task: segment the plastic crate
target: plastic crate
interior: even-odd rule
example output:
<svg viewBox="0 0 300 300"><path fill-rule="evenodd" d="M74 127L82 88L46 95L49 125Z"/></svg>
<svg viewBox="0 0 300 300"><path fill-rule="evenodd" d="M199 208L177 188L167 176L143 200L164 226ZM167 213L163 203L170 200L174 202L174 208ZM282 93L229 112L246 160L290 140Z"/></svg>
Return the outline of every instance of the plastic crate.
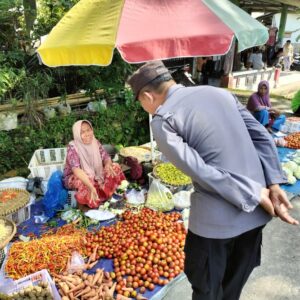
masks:
<svg viewBox="0 0 300 300"><path fill-rule="evenodd" d="M41 177L44 179L49 179L52 173L58 170L63 171L65 163L66 158L66 154L67 148L53 148L51 149L40 149L35 151L30 161L28 168L30 169L32 177Z"/></svg>
<svg viewBox="0 0 300 300"><path fill-rule="evenodd" d="M22 208L15 212L5 216L5 218L6 218L12 221L17 225L18 225L27 220L30 219L31 213L31 203L28 204L28 205Z"/></svg>

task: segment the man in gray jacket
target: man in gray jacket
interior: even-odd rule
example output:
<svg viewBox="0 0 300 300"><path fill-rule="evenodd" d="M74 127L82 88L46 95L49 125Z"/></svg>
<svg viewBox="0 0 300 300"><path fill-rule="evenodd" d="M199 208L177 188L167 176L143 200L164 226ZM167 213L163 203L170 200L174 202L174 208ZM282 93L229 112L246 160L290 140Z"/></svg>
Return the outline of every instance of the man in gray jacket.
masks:
<svg viewBox="0 0 300 300"><path fill-rule="evenodd" d="M274 143L270 135L239 102L232 94L225 90L209 86L185 87L176 84L162 62L149 62L138 69L128 80L136 97L146 112L153 114L152 128L154 136L159 148L168 160L192 178L195 191L192 195L188 232L185 247L185 272L193 287L193 300L232 300L239 299L243 287L254 267L260 265L260 255L263 227L274 216L279 216L282 220L291 224L299 223L289 215L288 210L292 208L284 191L280 189L279 184L285 182Z"/></svg>

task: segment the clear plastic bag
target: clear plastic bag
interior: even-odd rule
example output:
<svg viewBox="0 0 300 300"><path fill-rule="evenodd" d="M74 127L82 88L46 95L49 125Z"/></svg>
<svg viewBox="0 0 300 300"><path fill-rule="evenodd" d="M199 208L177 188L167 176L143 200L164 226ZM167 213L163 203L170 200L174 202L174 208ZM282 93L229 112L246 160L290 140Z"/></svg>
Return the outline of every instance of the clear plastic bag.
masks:
<svg viewBox="0 0 300 300"><path fill-rule="evenodd" d="M75 250L72 254L70 261L70 263L67 270L68 273L73 273L78 271L85 270L86 266L83 258L80 253L79 253L76 251Z"/></svg>
<svg viewBox="0 0 300 300"><path fill-rule="evenodd" d="M134 189L133 189L126 193L127 202L130 204L135 205L139 205L144 204L145 200L144 194L144 190L138 191Z"/></svg>
<svg viewBox="0 0 300 300"><path fill-rule="evenodd" d="M147 197L146 206L152 209L165 212L174 209L174 205L173 196L169 188L168 188L164 185L158 180L154 178L150 186Z"/></svg>

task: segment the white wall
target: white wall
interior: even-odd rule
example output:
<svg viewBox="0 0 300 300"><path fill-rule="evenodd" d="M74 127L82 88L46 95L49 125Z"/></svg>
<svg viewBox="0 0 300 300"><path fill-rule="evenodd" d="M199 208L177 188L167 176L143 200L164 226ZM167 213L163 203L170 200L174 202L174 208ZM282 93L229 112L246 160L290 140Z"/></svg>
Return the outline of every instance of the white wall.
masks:
<svg viewBox="0 0 300 300"><path fill-rule="evenodd" d="M283 45L286 41L287 40L291 40L292 44L296 43L300 43L300 39L296 42L297 35L298 36L300 36L300 14L288 14L287 19L285 30L286 33L299 29L299 30L293 33L292 33L290 37L284 37L283 41ZM278 29L279 27L281 14L279 13L273 16L273 26L276 26Z"/></svg>

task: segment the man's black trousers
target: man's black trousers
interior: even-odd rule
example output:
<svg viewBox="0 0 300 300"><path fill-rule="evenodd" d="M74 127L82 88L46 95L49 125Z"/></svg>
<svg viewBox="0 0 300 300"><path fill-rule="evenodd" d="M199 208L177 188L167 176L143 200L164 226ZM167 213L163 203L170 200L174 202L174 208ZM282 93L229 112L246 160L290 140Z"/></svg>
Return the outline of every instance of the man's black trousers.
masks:
<svg viewBox="0 0 300 300"><path fill-rule="evenodd" d="M242 289L253 269L260 264L262 236L262 230L264 226L254 229L235 237L226 239L214 239L201 237L188 230L185 247L185 268L184 270L193 289L193 300L238 300L240 296Z"/></svg>

